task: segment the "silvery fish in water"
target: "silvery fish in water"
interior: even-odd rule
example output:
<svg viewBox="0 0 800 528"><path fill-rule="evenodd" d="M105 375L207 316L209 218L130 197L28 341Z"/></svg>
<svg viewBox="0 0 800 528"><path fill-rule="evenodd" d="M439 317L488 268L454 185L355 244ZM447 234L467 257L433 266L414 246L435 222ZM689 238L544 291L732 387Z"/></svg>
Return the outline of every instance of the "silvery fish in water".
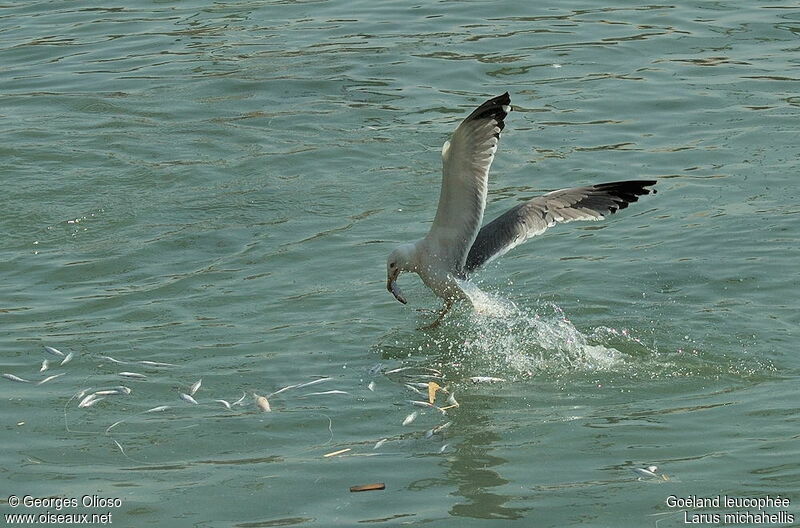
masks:
<svg viewBox="0 0 800 528"><path fill-rule="evenodd" d="M30 383L30 381L17 376L12 374L5 373L1 376L7 379L12 381L26 383Z"/></svg>
<svg viewBox="0 0 800 528"><path fill-rule="evenodd" d="M426 401L409 400L405 400L412 405L419 407L430 408L434 407L434 405Z"/></svg>
<svg viewBox="0 0 800 528"><path fill-rule="evenodd" d="M138 361L139 364L147 366L158 367L176 367L177 365L169 363L158 362L145 360L141 360L143 361Z"/></svg>
<svg viewBox="0 0 800 528"><path fill-rule="evenodd" d="M231 410L231 404L225 400L219 399L218 400L214 400L212 401L217 402L222 404L229 410Z"/></svg>
<svg viewBox="0 0 800 528"><path fill-rule="evenodd" d="M415 411L410 414L403 420L402 425L405 426L410 424L415 421L418 416L418 413L419 412Z"/></svg>
<svg viewBox="0 0 800 528"><path fill-rule="evenodd" d="M127 364L131 364L130 362L122 361L109 356L101 356L101 358L105 359L117 364L123 364L123 365Z"/></svg>
<svg viewBox="0 0 800 528"><path fill-rule="evenodd" d="M55 356L62 358L66 355L65 354L57 349L53 347L48 346L44 346L44 349L49 353L50 353Z"/></svg>
<svg viewBox="0 0 800 528"><path fill-rule="evenodd" d="M39 372L43 372L47 370L49 366L49 360L45 359L43 361L41 366Z"/></svg>
<svg viewBox="0 0 800 528"><path fill-rule="evenodd" d="M104 398L100 397L99 399L94 393L85 397L79 404L79 408L84 408L92 406L98 402L103 400Z"/></svg>
<svg viewBox="0 0 800 528"><path fill-rule="evenodd" d="M132 372L119 372L118 375L129 378L134 379L146 379L147 376L143 374Z"/></svg>
<svg viewBox="0 0 800 528"><path fill-rule="evenodd" d="M657 477L656 473L659 467L651 465L646 468L630 468L633 472L641 477L649 477L647 478Z"/></svg>
<svg viewBox="0 0 800 528"><path fill-rule="evenodd" d="M243 396L239 399L231 404L233 406L242 405L244 402L246 398L246 393L247 392L243 391Z"/></svg>
<svg viewBox="0 0 800 528"><path fill-rule="evenodd" d="M271 412L271 408L269 403L266 397L257 395L256 393L252 393L255 400L256 406L263 412Z"/></svg>
<svg viewBox="0 0 800 528"><path fill-rule="evenodd" d="M170 408L170 406L164 405L156 407L155 407L142 412L145 413L150 413L161 412L166 410Z"/></svg>
<svg viewBox="0 0 800 528"><path fill-rule="evenodd" d="M52 375L36 383L36 385L41 385L61 376L65 375L65 373L61 373L53 375Z"/></svg>
<svg viewBox="0 0 800 528"><path fill-rule="evenodd" d="M388 440L385 438L378 441L373 448L374 449L378 449Z"/></svg>
<svg viewBox="0 0 800 528"><path fill-rule="evenodd" d="M74 355L74 353L73 352L69 352L64 358L61 362L60 365L62 366L69 362L73 359Z"/></svg>
<svg viewBox="0 0 800 528"><path fill-rule="evenodd" d="M482 376L474 376L469 379L474 383L487 383L502 382L506 381L505 379L496 377Z"/></svg>
<svg viewBox="0 0 800 528"><path fill-rule="evenodd" d="M345 394L349 394L348 392L340 390L331 390L327 391L310 393L300 396L301 397L316 396L324 395Z"/></svg>
<svg viewBox="0 0 800 528"><path fill-rule="evenodd" d="M118 395L127 394L117 389L106 389L104 390L100 390L95 392L94 394L99 396Z"/></svg>
<svg viewBox="0 0 800 528"><path fill-rule="evenodd" d="M368 374L371 376L374 376L378 374L381 370L383 366L383 364L381 363L377 363L368 370Z"/></svg>
<svg viewBox="0 0 800 528"><path fill-rule="evenodd" d="M404 386L408 389L420 395L420 396L427 397L427 394L421 391L417 388L410 384L405 384ZM427 388L427 383L423 385Z"/></svg>
<svg viewBox="0 0 800 528"><path fill-rule="evenodd" d="M183 393L180 393L179 398L186 402L193 404L198 405L198 403L191 395Z"/></svg>
<svg viewBox="0 0 800 528"><path fill-rule="evenodd" d="M190 387L190 392L188 394L193 395L198 391L202 384L202 378L197 381Z"/></svg>

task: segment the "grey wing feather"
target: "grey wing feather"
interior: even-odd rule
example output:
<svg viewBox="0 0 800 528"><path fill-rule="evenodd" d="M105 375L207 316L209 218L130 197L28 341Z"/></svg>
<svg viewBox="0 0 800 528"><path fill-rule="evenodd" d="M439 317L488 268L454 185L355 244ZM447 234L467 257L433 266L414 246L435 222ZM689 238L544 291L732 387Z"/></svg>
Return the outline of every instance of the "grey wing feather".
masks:
<svg viewBox="0 0 800 528"><path fill-rule="evenodd" d="M541 233L559 223L565 223L578 220L601 220L607 215L627 207L629 203L638 201L638 196L650 194L651 189L646 188L656 184L656 180L635 180L609 183L559 190L538 197L514 207L483 227L479 232L470 250L463 270L465 275L471 273L487 262L502 255L528 239Z"/></svg>

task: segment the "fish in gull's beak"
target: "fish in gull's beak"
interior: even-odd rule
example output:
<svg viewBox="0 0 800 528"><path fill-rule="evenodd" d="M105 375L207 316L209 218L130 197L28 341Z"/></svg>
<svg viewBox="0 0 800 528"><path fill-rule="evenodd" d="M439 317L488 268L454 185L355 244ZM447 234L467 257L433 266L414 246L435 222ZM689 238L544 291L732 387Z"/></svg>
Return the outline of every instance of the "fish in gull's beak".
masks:
<svg viewBox="0 0 800 528"><path fill-rule="evenodd" d="M388 276L387 281L387 290L392 293L395 298L400 302L406 305L407 301L400 290L397 284L397 278L400 273L399 269L395 268L395 270L391 271Z"/></svg>

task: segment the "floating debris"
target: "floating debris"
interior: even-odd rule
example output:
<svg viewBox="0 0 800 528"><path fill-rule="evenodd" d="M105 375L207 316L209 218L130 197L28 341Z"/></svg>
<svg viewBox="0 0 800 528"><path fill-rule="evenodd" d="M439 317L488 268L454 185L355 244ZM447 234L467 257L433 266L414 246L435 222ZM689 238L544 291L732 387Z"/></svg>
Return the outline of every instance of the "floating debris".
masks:
<svg viewBox="0 0 800 528"><path fill-rule="evenodd" d="M656 474L658 470L657 466L652 465L645 468L631 468L631 471L638 475L640 477L655 478L660 476Z"/></svg>
<svg viewBox="0 0 800 528"><path fill-rule="evenodd" d="M387 442L388 439L384 438L375 443L373 449L378 449Z"/></svg>
<svg viewBox="0 0 800 528"><path fill-rule="evenodd" d="M350 487L350 492L358 492L378 490L385 490L385 483L373 483L372 484L360 485Z"/></svg>
<svg viewBox="0 0 800 528"><path fill-rule="evenodd" d="M27 380L12 374L7 373L3 373L2 376L3 377L11 381L19 382L24 383L30 383L30 380Z"/></svg>
<svg viewBox="0 0 800 528"><path fill-rule="evenodd" d="M50 381L66 374L67 373L58 373L60 374L51 375L36 383L37 386L46 383Z"/></svg>
<svg viewBox="0 0 800 528"><path fill-rule="evenodd" d="M73 359L74 355L74 353L73 352L69 352L60 363L60 366L62 366L68 363Z"/></svg>
<svg viewBox="0 0 800 528"><path fill-rule="evenodd" d="M368 385L367 387L369 390L374 392L376 387L376 385L374 381L371 381Z"/></svg>
<svg viewBox="0 0 800 528"><path fill-rule="evenodd" d="M256 406L263 412L271 412L271 408L268 400L266 397L257 395L256 393L252 393L255 400Z"/></svg>
<svg viewBox="0 0 800 528"><path fill-rule="evenodd" d="M452 407L458 407L461 405L456 401L454 393L452 393L448 396L447 403Z"/></svg>
<svg viewBox="0 0 800 528"><path fill-rule="evenodd" d="M475 376L468 378L474 383L487 383L504 382L508 380L496 377L484 376Z"/></svg>
<svg viewBox="0 0 800 528"><path fill-rule="evenodd" d="M191 385L189 393L192 396L198 391L202 384L202 378Z"/></svg>
<svg viewBox="0 0 800 528"><path fill-rule="evenodd" d="M82 399L78 406L80 408L85 408L90 407L97 403L97 402L101 401L106 398L100 397L98 398L96 394L92 393L94 394L90 394Z"/></svg>
<svg viewBox="0 0 800 528"><path fill-rule="evenodd" d="M166 405L162 405L162 406L155 407L142 412L145 413L152 413L161 412L170 409L171 407Z"/></svg>
<svg viewBox="0 0 800 528"><path fill-rule="evenodd" d="M142 360L137 362L139 363L137 364L154 367L176 367L179 365L168 363L151 361L147 360Z"/></svg>
<svg viewBox="0 0 800 528"><path fill-rule="evenodd" d="M352 450L351 448L346 448L326 454L322 456L326 458L335 456L348 452Z"/></svg>
<svg viewBox="0 0 800 528"><path fill-rule="evenodd" d="M140 373L130 372L124 371L126 372L121 372L117 374L120 376L125 377L133 379L145 379L148 377L145 375Z"/></svg>
<svg viewBox="0 0 800 528"><path fill-rule="evenodd" d="M225 409L231 410L231 404L225 400L221 399L217 399L219 400L214 400L212 401L217 402L222 404L227 408Z"/></svg>
<svg viewBox="0 0 800 528"><path fill-rule="evenodd" d="M44 349L49 353L55 356L60 358L64 358L65 354L59 350L53 347L48 346L44 346Z"/></svg>
<svg viewBox="0 0 800 528"><path fill-rule="evenodd" d="M49 360L45 359L42 363L39 372L43 372L47 370L49 366Z"/></svg>
<svg viewBox="0 0 800 528"><path fill-rule="evenodd" d="M415 411L410 414L403 420L402 425L405 426L410 424L415 421L418 416L419 412Z"/></svg>
<svg viewBox="0 0 800 528"><path fill-rule="evenodd" d="M186 402L193 404L198 405L198 403L191 395L183 393L180 393L179 398Z"/></svg>
<svg viewBox="0 0 800 528"><path fill-rule="evenodd" d="M441 386L437 383L433 381L428 383L428 400L432 405L435 401L437 391L441 389Z"/></svg>

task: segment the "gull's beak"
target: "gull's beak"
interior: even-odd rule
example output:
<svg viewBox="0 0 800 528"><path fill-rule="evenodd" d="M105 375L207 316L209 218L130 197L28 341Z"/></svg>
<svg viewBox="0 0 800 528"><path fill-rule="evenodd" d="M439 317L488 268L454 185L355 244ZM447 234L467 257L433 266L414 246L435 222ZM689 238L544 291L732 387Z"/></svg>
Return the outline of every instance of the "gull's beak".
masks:
<svg viewBox="0 0 800 528"><path fill-rule="evenodd" d="M407 301L400 290L398 286L396 281L399 274L399 270L389 274L387 281L387 290L392 293L395 298L402 303L406 305Z"/></svg>

